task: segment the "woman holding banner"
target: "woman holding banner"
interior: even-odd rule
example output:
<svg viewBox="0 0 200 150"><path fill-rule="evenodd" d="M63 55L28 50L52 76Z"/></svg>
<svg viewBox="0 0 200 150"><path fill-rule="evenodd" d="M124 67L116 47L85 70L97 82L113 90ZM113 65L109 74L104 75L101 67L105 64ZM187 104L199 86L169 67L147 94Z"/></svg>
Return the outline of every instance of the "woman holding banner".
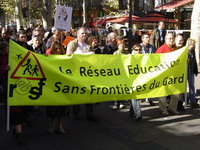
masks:
<svg viewBox="0 0 200 150"><path fill-rule="evenodd" d="M130 115L132 116L134 115L135 116L135 120L138 121L142 120L141 111L140 104L139 100L135 99L133 99L131 100ZM134 44L132 48L132 53L131 53L132 55L137 54L142 54L142 46L139 44Z"/></svg>
<svg viewBox="0 0 200 150"><path fill-rule="evenodd" d="M199 107L199 103L198 105L195 98L195 74L197 77L198 73L198 69L196 60L195 49L195 40L191 39L188 39L187 41L187 45L189 50L188 55L188 76L189 92L189 97L190 105L192 108Z"/></svg>
<svg viewBox="0 0 200 150"><path fill-rule="evenodd" d="M125 55L129 54L129 52L126 48L125 50L125 44L124 40L120 37L117 37L117 42L118 50L113 53L115 55ZM126 108L126 107L123 103L123 101L114 101L114 103L113 110L117 110L121 108L124 109L122 108Z"/></svg>
<svg viewBox="0 0 200 150"><path fill-rule="evenodd" d="M56 121L58 121L58 129L59 133L64 134L65 134L65 131L63 127L63 119L66 113L66 106L48 106L47 109L47 117L51 118L52 122L52 125L50 129L49 128L49 133L54 133L56 130ZM57 55L61 55L65 54L65 51L62 45L59 41L54 41L51 46L50 49L49 48L46 52L46 54L52 55L50 54Z"/></svg>

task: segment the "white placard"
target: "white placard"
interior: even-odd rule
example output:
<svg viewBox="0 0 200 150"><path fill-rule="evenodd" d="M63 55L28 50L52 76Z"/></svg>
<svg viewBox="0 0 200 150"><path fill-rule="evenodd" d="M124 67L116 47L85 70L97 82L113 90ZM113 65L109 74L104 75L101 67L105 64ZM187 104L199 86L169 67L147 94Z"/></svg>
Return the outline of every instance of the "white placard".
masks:
<svg viewBox="0 0 200 150"><path fill-rule="evenodd" d="M55 20L54 24L56 29L64 30L69 31L70 31L71 25L72 11L72 7L68 7L59 5L56 6Z"/></svg>

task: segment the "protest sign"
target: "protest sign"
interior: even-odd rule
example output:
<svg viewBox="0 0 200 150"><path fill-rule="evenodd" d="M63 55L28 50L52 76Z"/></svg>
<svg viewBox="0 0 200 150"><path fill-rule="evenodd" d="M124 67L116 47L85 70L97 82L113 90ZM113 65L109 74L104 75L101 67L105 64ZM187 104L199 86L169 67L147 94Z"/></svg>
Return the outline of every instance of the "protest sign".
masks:
<svg viewBox="0 0 200 150"><path fill-rule="evenodd" d="M69 42L75 39L75 38L71 36L67 36L63 42L62 44L63 46L67 46Z"/></svg>
<svg viewBox="0 0 200 150"><path fill-rule="evenodd" d="M54 24L56 29L64 30L69 32L71 27L72 10L72 7L68 7L59 5L56 6L55 20Z"/></svg>

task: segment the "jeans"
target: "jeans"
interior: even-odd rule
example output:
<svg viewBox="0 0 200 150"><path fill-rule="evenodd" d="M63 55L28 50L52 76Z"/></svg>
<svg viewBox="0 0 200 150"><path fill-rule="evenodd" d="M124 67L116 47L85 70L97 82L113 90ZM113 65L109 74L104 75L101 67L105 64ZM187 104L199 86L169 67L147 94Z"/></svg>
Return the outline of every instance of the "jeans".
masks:
<svg viewBox="0 0 200 150"><path fill-rule="evenodd" d="M194 73L192 71L188 71L188 77L189 91L189 100L191 104L194 103L196 103L195 96L195 87L194 83L195 77Z"/></svg>
<svg viewBox="0 0 200 150"><path fill-rule="evenodd" d="M141 111L140 104L139 100L132 99L131 102L131 104L130 113L134 113L135 116L141 116Z"/></svg>

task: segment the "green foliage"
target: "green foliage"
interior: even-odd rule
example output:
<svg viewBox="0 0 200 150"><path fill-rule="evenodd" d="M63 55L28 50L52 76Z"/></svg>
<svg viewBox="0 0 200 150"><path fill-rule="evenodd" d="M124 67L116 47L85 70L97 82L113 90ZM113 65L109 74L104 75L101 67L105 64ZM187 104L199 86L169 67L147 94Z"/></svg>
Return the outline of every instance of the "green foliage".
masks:
<svg viewBox="0 0 200 150"><path fill-rule="evenodd" d="M104 4L103 8L106 13L110 14L112 12L117 12L119 7L119 3L118 0L106 0L106 2Z"/></svg>
<svg viewBox="0 0 200 150"><path fill-rule="evenodd" d="M1 3L1 7L5 12L6 15L9 15L14 14L15 10L15 1L13 0L2 0Z"/></svg>
<svg viewBox="0 0 200 150"><path fill-rule="evenodd" d="M37 7L32 7L34 6L30 7L29 12L30 10L29 16L30 14L30 18L39 19L41 19L41 8Z"/></svg>

